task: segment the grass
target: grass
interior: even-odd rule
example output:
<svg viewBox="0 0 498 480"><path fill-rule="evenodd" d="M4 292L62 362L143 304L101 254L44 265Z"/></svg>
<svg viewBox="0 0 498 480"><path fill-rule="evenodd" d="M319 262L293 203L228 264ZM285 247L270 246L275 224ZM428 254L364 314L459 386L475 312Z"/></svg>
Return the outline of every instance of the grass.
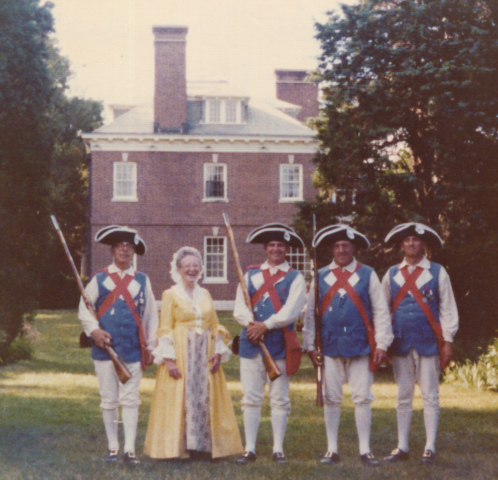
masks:
<svg viewBox="0 0 498 480"><path fill-rule="evenodd" d="M102 461L106 443L101 417L97 384L88 350L79 349L76 342L81 329L74 312L40 312L36 317L35 326L40 333L34 359L0 369L0 479L16 480L171 479L193 480L242 479L252 480L281 479L360 479L487 480L498 478L498 434L496 428L496 412L498 408L498 394L461 389L443 384L441 389L442 407L436 464L427 468L419 462L425 439L420 396L416 396L411 438L412 459L401 465L383 465L375 470L359 464L353 405L350 395L346 393L342 412L339 445L342 462L334 467L321 466L317 461L326 449L326 439L321 410L314 406L315 398L314 374L310 362L305 358L299 373L293 377L291 391L292 410L285 441L286 454L291 463L278 467L271 462L272 440L269 408L265 404L258 440L258 461L246 467L236 467L231 458L214 462L172 461L154 461L144 458L141 467L131 470L122 464L108 465ZM383 372L375 378L371 446L378 458L387 455L396 444L395 387L390 372ZM141 390L142 401L136 450L140 453L143 445L154 382L155 369L151 368L145 375ZM225 369L240 428L243 433L240 409L241 390L238 378L238 358L232 357ZM234 335L239 330L229 315L225 314L220 317Z"/></svg>

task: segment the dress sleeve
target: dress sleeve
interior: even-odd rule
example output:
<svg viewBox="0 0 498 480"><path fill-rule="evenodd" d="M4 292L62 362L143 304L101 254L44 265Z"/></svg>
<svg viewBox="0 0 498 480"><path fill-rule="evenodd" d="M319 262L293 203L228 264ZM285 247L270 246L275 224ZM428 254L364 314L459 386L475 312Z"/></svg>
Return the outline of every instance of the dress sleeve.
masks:
<svg viewBox="0 0 498 480"><path fill-rule="evenodd" d="M221 361L226 362L230 358L231 352L228 346L230 342L231 338L229 333L227 329L220 323L216 312L212 298L208 291L206 289L206 294L208 297L210 305L210 312L209 325L216 339L215 342L215 353L221 355Z"/></svg>
<svg viewBox="0 0 498 480"><path fill-rule="evenodd" d="M166 290L162 296L161 313L159 327L157 331L157 346L153 351L154 363L161 364L167 359L176 359L176 355L174 347L173 331L175 322L174 315L174 300L172 290Z"/></svg>

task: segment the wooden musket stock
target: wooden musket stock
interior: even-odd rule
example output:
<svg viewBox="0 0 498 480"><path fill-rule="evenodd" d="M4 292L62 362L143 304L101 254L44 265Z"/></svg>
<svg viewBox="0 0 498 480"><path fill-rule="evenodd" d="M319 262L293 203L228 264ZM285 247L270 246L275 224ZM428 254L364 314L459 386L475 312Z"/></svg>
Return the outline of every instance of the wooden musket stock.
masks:
<svg viewBox="0 0 498 480"><path fill-rule="evenodd" d="M244 276L240 264L240 262L235 243L234 235L229 222L228 216L224 213L223 214L224 220L235 263L239 280L244 297L245 302L250 311L253 311L250 297L244 281ZM282 373L265 345L262 341L257 344L261 349L263 353L263 359L267 373L271 381L275 380L282 375Z"/></svg>
<svg viewBox="0 0 498 480"><path fill-rule="evenodd" d="M98 322L98 316L86 291L85 290L82 282L64 237L56 219L52 214L51 218L57 233L73 272L74 277L77 283L84 302L87 308ZM110 356L117 374L121 383L125 384L132 376L124 361L121 359L110 345L105 344L104 348Z"/></svg>
<svg viewBox="0 0 498 480"><path fill-rule="evenodd" d="M323 363L323 360L321 330L321 311L319 290L318 277L317 247L313 248L313 260L314 282L314 291L315 307L314 311L315 323L315 349L318 353L318 357ZM322 374L323 376L323 366L317 366L316 371L317 397L317 407L324 407L323 394L323 389L322 385L323 381ZM313 215L313 239L316 234L316 222L315 215Z"/></svg>

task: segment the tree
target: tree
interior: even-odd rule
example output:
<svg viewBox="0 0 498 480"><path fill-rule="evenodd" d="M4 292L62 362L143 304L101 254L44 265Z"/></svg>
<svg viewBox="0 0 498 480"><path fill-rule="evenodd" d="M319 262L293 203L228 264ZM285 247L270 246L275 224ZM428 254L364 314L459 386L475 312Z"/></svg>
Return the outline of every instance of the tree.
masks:
<svg viewBox="0 0 498 480"><path fill-rule="evenodd" d="M68 83L71 73L68 60L61 56L53 41L49 45L48 63L55 91L50 106L49 115L53 131L54 147L50 165L49 192L51 214L55 215L61 227L76 264L80 263L86 252L88 216L88 190L89 186L88 169L89 156L81 137L81 132L90 132L101 126L103 105L99 102L75 97L67 98ZM53 236L53 241L47 244L47 254L48 260L42 268L43 283L40 300L40 308L74 308L78 301L79 294L66 259L61 253L61 245L57 238Z"/></svg>
<svg viewBox="0 0 498 480"><path fill-rule="evenodd" d="M437 228L446 240L446 248L434 256L450 270L459 304L464 332L474 335L494 332L498 302L493 292L498 280L498 211L490 206L498 199L498 104L496 93L498 78L498 2L494 0L366 0L357 6L342 6L342 16L330 12L328 23L317 25L318 37L322 44L321 73L324 84L324 115L315 122L321 146L315 160L318 169L317 184L323 193L316 205L302 205L300 222L306 222L311 210L326 211L322 224L346 216L379 245L385 235L395 224L407 221L420 221ZM377 246L369 256L375 266L385 271L394 254ZM330 202L331 192L340 193L335 204Z"/></svg>
<svg viewBox="0 0 498 480"><path fill-rule="evenodd" d="M87 222L88 171L84 144L80 137L80 131L90 131L101 125L101 103L66 96L67 84L70 74L68 61L59 54L50 35L53 31L52 5L48 3L40 7L37 0L4 0L0 5L0 177L3 186L0 192L0 227L3 234L0 249L2 264L0 271L0 364L9 357L9 346L22 330L25 315L38 306L66 306L69 299L75 306L77 294L74 288L70 289L66 266L60 265L63 257L53 234L49 213L56 213L64 227L70 247L80 254L86 241L85 226Z"/></svg>
<svg viewBox="0 0 498 480"><path fill-rule="evenodd" d="M52 29L52 18L49 5L39 8L37 0L5 0L0 3L0 176L2 187L0 194L0 228L2 235L0 246L0 256L2 263L0 274L0 361L3 357L7 347L18 334L22 326L22 316L34 307L39 287L39 280L36 269L44 255L43 238L47 237L48 167L52 153L51 130L46 114L53 90L46 62L47 56L46 40Z"/></svg>

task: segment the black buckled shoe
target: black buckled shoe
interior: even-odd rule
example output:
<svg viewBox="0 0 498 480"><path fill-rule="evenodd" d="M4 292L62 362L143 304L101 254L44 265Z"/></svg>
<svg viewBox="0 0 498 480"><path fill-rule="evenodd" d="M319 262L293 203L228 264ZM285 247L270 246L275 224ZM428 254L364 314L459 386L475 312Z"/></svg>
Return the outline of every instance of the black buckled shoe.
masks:
<svg viewBox="0 0 498 480"><path fill-rule="evenodd" d="M135 466L140 464L140 461L136 456L135 452L126 452L124 456L124 460L127 465L130 465Z"/></svg>
<svg viewBox="0 0 498 480"><path fill-rule="evenodd" d="M325 464L334 464L339 462L340 460L340 455L335 452L333 452L327 451L323 458L321 460L320 458L320 463Z"/></svg>
<svg viewBox="0 0 498 480"><path fill-rule="evenodd" d="M256 458L256 454L250 451L246 451L234 462L238 465L245 465L252 462L255 462Z"/></svg>
<svg viewBox="0 0 498 480"><path fill-rule="evenodd" d="M272 461L278 464L284 464L288 463L288 462L283 452L276 452L272 454Z"/></svg>
<svg viewBox="0 0 498 480"><path fill-rule="evenodd" d="M422 457L422 463L427 464L433 464L435 461L435 453L431 450L425 450Z"/></svg>
<svg viewBox="0 0 498 480"><path fill-rule="evenodd" d="M117 462L119 459L119 449L109 449L107 454L104 458L104 461L107 462Z"/></svg>
<svg viewBox="0 0 498 480"><path fill-rule="evenodd" d="M359 456L361 460L364 464L365 464L371 467L376 467L380 465L380 462L376 459L375 458L371 452Z"/></svg>
<svg viewBox="0 0 498 480"><path fill-rule="evenodd" d="M395 448L391 453L390 455L384 458L384 462L385 461L393 463L401 461L405 461L409 459L409 452L406 452L398 448Z"/></svg>

